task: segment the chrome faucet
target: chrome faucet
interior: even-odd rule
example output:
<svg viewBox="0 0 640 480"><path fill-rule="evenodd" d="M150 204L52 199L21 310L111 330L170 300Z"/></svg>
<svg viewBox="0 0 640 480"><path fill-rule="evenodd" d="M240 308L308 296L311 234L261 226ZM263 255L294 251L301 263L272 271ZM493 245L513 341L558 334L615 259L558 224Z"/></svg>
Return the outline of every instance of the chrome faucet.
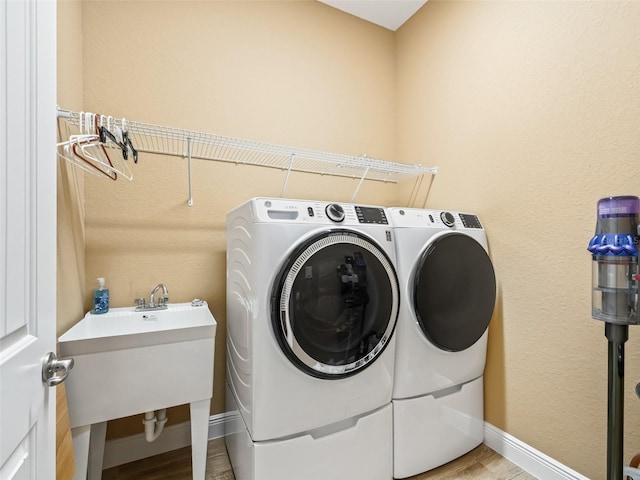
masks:
<svg viewBox="0 0 640 480"><path fill-rule="evenodd" d="M166 309L166 304L169 300L169 296L167 287L162 283L156 286L153 290L150 295L149 303L148 307L150 308L163 307L163 305ZM158 300L158 305L155 304L155 296L162 288L162 296Z"/></svg>
<svg viewBox="0 0 640 480"><path fill-rule="evenodd" d="M153 289L150 295L149 304L147 305L144 298L139 298L135 300L136 304L136 311L151 310L163 310L168 308L167 304L169 300L169 293L167 288L162 282ZM156 296L160 290L162 290L162 295L158 299L156 304Z"/></svg>

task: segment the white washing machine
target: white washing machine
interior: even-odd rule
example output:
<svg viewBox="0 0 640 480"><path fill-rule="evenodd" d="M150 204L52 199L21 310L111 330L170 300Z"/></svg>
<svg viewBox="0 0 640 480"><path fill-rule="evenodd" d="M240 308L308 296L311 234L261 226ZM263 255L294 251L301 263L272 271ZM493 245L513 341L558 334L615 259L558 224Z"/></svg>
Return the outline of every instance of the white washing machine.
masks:
<svg viewBox="0 0 640 480"><path fill-rule="evenodd" d="M488 329L495 305L496 291L495 273L489 256L485 231L477 215L465 213L403 208L389 208L388 213L395 232L397 268L400 284L401 304L396 335L397 340L393 394L394 440L394 478L405 478L434 468L455 459L482 443L484 435L483 394L483 372L485 367Z"/></svg>
<svg viewBox="0 0 640 480"><path fill-rule="evenodd" d="M400 293L396 274L394 237L385 209L378 207L299 200L255 198L229 212L227 221L227 411L238 413L225 439L237 480L324 480L328 478L360 478L388 480L392 477L392 411L390 402L393 385L395 342L394 331L398 317Z"/></svg>

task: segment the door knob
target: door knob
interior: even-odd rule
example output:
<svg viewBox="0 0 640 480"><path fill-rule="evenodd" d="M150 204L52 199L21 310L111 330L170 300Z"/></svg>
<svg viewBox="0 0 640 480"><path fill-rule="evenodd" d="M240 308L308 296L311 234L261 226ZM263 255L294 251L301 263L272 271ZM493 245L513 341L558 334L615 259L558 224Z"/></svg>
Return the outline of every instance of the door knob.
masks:
<svg viewBox="0 0 640 480"><path fill-rule="evenodd" d="M49 386L55 386L63 382L67 377L74 364L74 358L58 359L55 353L49 352L45 357L43 361L42 374L42 381L46 383Z"/></svg>

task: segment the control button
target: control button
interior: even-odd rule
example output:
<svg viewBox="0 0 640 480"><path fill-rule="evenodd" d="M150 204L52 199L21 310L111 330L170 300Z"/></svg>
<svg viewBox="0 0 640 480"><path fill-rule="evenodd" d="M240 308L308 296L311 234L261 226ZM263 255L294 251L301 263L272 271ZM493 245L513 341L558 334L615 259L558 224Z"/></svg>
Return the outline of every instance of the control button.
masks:
<svg viewBox="0 0 640 480"><path fill-rule="evenodd" d="M482 227L481 223L476 215L468 214L459 214L461 220L464 227L467 228L476 228L481 229Z"/></svg>
<svg viewBox="0 0 640 480"><path fill-rule="evenodd" d="M341 205L335 204L328 204L325 210L328 218L334 222L341 222L345 219L345 214L344 210Z"/></svg>
<svg viewBox="0 0 640 480"><path fill-rule="evenodd" d="M314 211L312 207L308 207L308 214L311 218L312 217L314 216Z"/></svg>
<svg viewBox="0 0 640 480"><path fill-rule="evenodd" d="M455 220L453 215L449 212L442 212L440 216L443 223L448 227L453 227L455 223Z"/></svg>

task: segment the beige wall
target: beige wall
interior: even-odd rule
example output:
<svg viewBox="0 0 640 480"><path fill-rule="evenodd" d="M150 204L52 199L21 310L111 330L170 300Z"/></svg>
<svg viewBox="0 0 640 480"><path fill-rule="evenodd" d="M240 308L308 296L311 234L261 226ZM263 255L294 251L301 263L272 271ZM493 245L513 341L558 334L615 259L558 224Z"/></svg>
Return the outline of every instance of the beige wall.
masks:
<svg viewBox="0 0 640 480"><path fill-rule="evenodd" d="M638 194L638 170L640 99L639 3L629 2L444 2L432 0L395 34L313 1L193 2L84 2L82 14L82 108L151 123L338 152L367 155L398 161L441 167L429 191L425 182L416 203L428 207L477 211L486 225L499 285L498 307L491 326L486 382L486 417L489 422L593 479L604 478L606 405L606 344L601 323L590 318L590 259L585 248L595 225L595 203L602 195ZM225 211L254 195L280 195L283 172L200 161L194 162L194 207L186 207L187 185L185 160L144 155L134 170L135 180L112 183L86 177L86 258L86 267L70 277L87 280L79 287L86 309L90 308L90 291L98 275L107 277L114 306L128 305L159 282L168 284L172 301L206 298L218 322L214 413L223 411L225 312ZM631 389L640 378L639 333L632 328L627 348L626 459L640 450L640 404ZM286 196L348 201L356 181L298 174L291 181ZM406 204L411 184L397 186L368 182L357 200L385 205ZM141 432L138 419L110 423L110 437ZM169 412L173 423L187 419L186 409ZM64 92L74 89L73 79L67 77Z"/></svg>
<svg viewBox="0 0 640 480"><path fill-rule="evenodd" d="M81 318L84 312L85 266L84 241L84 181L82 173L64 161L58 161L57 168L57 314L56 332L58 336L65 332ZM67 2L57 3L57 102L65 105L71 109L81 109L83 84L82 65L82 47L81 38L82 13L81 2ZM72 479L75 468L65 385L61 384L57 387L56 416L56 480ZM62 130L59 134L59 141L67 140Z"/></svg>
<svg viewBox="0 0 640 480"><path fill-rule="evenodd" d="M428 205L435 208L461 209L479 212L487 230L499 288L498 308L490 329L489 354L486 375L486 420L592 479L604 478L606 451L607 344L602 323L590 318L591 259L585 248L595 229L596 200L607 195L640 194L640 2L452 2L431 0L398 33L398 162L420 157L423 163L440 165L440 171L431 188ZM640 402L632 392L640 377L640 331L632 327L627 345L625 462L640 450Z"/></svg>
<svg viewBox="0 0 640 480"><path fill-rule="evenodd" d="M84 177L82 173L61 159L58 163L57 178L58 189L57 196L57 330L59 336L84 316L85 302L84 203ZM57 63L58 104L73 110L81 109L83 104L82 39L82 4L78 1L62 1L57 3L57 40L58 44ZM63 129L59 129L59 141L67 140Z"/></svg>
<svg viewBox="0 0 640 480"><path fill-rule="evenodd" d="M275 2L125 2L91 2L83 3L84 109L156 124L336 152L390 158L395 154L395 58L393 33L361 21L315 1ZM147 297L156 284L163 281L169 287L171 302L189 301L196 297L207 300L218 323L212 414L224 411L225 307L225 215L231 208L254 196L279 196L285 173L281 171L203 161L193 162L193 207L187 207L186 159L144 155L133 169L134 181L109 182L92 176L86 178L86 309L90 308L90 292L99 276L107 277L113 307L131 305L135 297ZM294 173L285 192L287 197L349 200L358 181ZM373 182L363 185L358 201L394 203L396 186ZM109 423L109 438L141 432L141 425L138 417ZM170 424L189 419L187 407L169 410Z"/></svg>

